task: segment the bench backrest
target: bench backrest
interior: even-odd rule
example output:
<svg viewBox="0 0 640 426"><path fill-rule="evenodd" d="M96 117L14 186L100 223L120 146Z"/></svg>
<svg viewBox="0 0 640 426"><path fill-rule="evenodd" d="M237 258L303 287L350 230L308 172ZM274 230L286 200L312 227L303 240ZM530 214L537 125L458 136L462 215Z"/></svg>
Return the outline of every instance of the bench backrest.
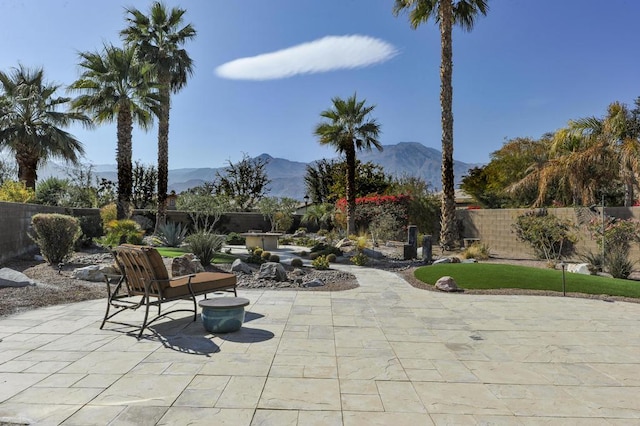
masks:
<svg viewBox="0 0 640 426"><path fill-rule="evenodd" d="M160 295L169 282L169 275L161 256L155 248L146 246L139 246L124 244L114 248L114 256L118 265L125 277L128 288L129 294L144 294L146 285L150 284L150 293Z"/></svg>

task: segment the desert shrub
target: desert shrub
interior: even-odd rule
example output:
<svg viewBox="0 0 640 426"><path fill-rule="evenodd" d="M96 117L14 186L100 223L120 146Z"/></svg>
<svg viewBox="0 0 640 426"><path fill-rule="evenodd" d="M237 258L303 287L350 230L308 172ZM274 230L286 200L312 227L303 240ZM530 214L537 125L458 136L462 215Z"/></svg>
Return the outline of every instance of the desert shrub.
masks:
<svg viewBox="0 0 640 426"><path fill-rule="evenodd" d="M310 249L312 256L315 252L318 255L323 255L325 256L329 254L333 254L337 256L342 256L342 251L338 248L334 246L321 242L316 244Z"/></svg>
<svg viewBox="0 0 640 426"><path fill-rule="evenodd" d="M30 236L39 247L42 255L49 264L57 264L67 259L73 252L74 244L81 234L81 230L78 220L72 216L57 214L37 214L32 217L31 225L34 233Z"/></svg>
<svg viewBox="0 0 640 426"><path fill-rule="evenodd" d="M280 257L277 255L273 254L269 256L268 261L270 262L274 262L279 263L280 261Z"/></svg>
<svg viewBox="0 0 640 426"><path fill-rule="evenodd" d="M263 252L259 255L265 260L268 260L272 253L268 251L261 251Z"/></svg>
<svg viewBox="0 0 640 426"><path fill-rule="evenodd" d="M78 239L75 246L78 249L84 247L90 247L95 239L104 235L102 220L98 215L89 215L87 216L81 216L77 218L81 229L81 235Z"/></svg>
<svg viewBox="0 0 640 426"><path fill-rule="evenodd" d="M117 219L117 207L115 203L113 203L105 206L100 209L100 216L106 232L107 226L112 221Z"/></svg>
<svg viewBox="0 0 640 426"><path fill-rule="evenodd" d="M303 257L306 257L310 254L305 250L303 250L299 252L299 255Z"/></svg>
<svg viewBox="0 0 640 426"><path fill-rule="evenodd" d="M310 260L314 260L321 256L322 256L322 254L318 252L313 252L309 254L309 258Z"/></svg>
<svg viewBox="0 0 640 426"><path fill-rule="evenodd" d="M326 229L320 229L319 231L318 229L317 235L320 236L325 236L330 232Z"/></svg>
<svg viewBox="0 0 640 426"><path fill-rule="evenodd" d="M535 255L540 259L545 259L550 262L558 261L563 256L568 256L572 254L574 250L573 244L577 241L574 231L574 227L569 221L561 219L554 215L550 215L545 209L540 209L517 217L516 222L512 225L518 240L522 241L530 245L533 250Z"/></svg>
<svg viewBox="0 0 640 426"><path fill-rule="evenodd" d="M69 180L57 178L53 176L38 182L36 187L34 203L51 206L61 206L65 205L65 198L68 198Z"/></svg>
<svg viewBox="0 0 640 426"><path fill-rule="evenodd" d="M246 242L246 238L237 233L233 232L232 232L227 235L226 243L230 245L244 245Z"/></svg>
<svg viewBox="0 0 640 426"><path fill-rule="evenodd" d="M463 251L462 256L463 258L467 259L488 260L490 256L490 247L486 244L478 242L475 242Z"/></svg>
<svg viewBox="0 0 640 426"><path fill-rule="evenodd" d="M283 237L279 237L278 240L279 244L286 245L290 245L294 243L294 238L291 236L281 236Z"/></svg>
<svg viewBox="0 0 640 426"><path fill-rule="evenodd" d="M621 247L615 247L612 249L608 250L605 259L605 264L609 273L610 273L613 278L627 279L633 270L634 262L630 261L628 257L628 249Z"/></svg>
<svg viewBox="0 0 640 426"><path fill-rule="evenodd" d="M220 250L226 240L226 236L213 234L205 231L198 231L187 236L185 240L191 252L200 260L202 265L205 266L209 265L215 254L215 252Z"/></svg>
<svg viewBox="0 0 640 426"><path fill-rule="evenodd" d="M335 263L337 260L337 256L335 254L331 253L330 252L327 256L326 254L327 261L329 261L331 263Z"/></svg>
<svg viewBox="0 0 640 426"><path fill-rule="evenodd" d="M142 215L134 215L130 218L133 220L141 227L141 229L147 232L154 229L155 227L155 221L146 216Z"/></svg>
<svg viewBox="0 0 640 426"><path fill-rule="evenodd" d="M589 264L589 269L592 275L594 275L598 272L602 272L604 269L604 262L603 257L601 253L594 253L591 251L587 251L589 252L579 254L579 258L584 262Z"/></svg>
<svg viewBox="0 0 640 426"><path fill-rule="evenodd" d="M180 223L174 222L168 222L158 227L158 231L155 236L154 241L158 242L160 245L168 247L178 247L185 241L187 234L188 229Z"/></svg>
<svg viewBox="0 0 640 426"><path fill-rule="evenodd" d="M322 270L326 270L330 268L329 262L326 257L327 256L320 255L312 261L312 265L315 269Z"/></svg>
<svg viewBox="0 0 640 426"><path fill-rule="evenodd" d="M96 241L103 246L112 247L125 243L138 245L142 244L142 239L144 235L144 231L140 229L140 227L135 221L128 219L124 219L122 220L111 220L106 226L106 231L105 236Z"/></svg>
<svg viewBox="0 0 640 426"><path fill-rule="evenodd" d="M0 201L17 202L22 203L26 203L30 202L34 199L35 195L33 190L25 187L24 182L19 182L7 180L0 187Z"/></svg>
<svg viewBox="0 0 640 426"><path fill-rule="evenodd" d="M263 249L260 247L254 247L254 248L249 250L250 253L260 257L262 255Z"/></svg>
<svg viewBox="0 0 640 426"><path fill-rule="evenodd" d="M357 254L351 257L351 262L356 265L359 266L365 266L369 261L369 257L362 252L358 252Z"/></svg>
<svg viewBox="0 0 640 426"><path fill-rule="evenodd" d="M302 259L298 258L293 258L290 263L292 267L296 267L298 268L303 266L303 262Z"/></svg>

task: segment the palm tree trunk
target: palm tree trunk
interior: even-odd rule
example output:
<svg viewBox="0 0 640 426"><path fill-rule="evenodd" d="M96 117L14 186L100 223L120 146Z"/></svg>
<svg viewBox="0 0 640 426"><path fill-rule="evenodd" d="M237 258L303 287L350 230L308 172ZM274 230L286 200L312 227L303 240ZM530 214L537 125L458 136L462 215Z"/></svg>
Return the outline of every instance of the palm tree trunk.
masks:
<svg viewBox="0 0 640 426"><path fill-rule="evenodd" d="M157 201L156 232L161 225L166 224L166 204L168 185L168 148L169 126L170 102L170 78L167 72L167 75L163 75L160 80L161 86L160 94L162 99L160 109L158 129L158 186Z"/></svg>
<svg viewBox="0 0 640 426"><path fill-rule="evenodd" d="M346 188L347 210L347 236L355 234L355 221L356 199L355 179L356 159L355 148L352 144L349 148L345 150L346 164L346 181L347 183Z"/></svg>
<svg viewBox="0 0 640 426"><path fill-rule="evenodd" d="M16 150L16 162L18 166L18 175L19 181L24 182L26 188L31 189L35 191L36 182L37 178L37 168L39 159L33 157L23 150Z"/></svg>
<svg viewBox="0 0 640 426"><path fill-rule="evenodd" d="M117 116L117 162L118 186L117 219L124 219L129 217L132 194L132 124L131 112L129 105L121 105L120 109Z"/></svg>
<svg viewBox="0 0 640 426"><path fill-rule="evenodd" d="M452 99L453 95L452 82L452 29L453 13L451 0L441 0L439 9L440 19L441 47L441 91L440 95L441 107L442 141L442 184L443 190L440 243L442 247L452 249L457 239L457 232L455 216L455 196L453 162L453 122Z"/></svg>

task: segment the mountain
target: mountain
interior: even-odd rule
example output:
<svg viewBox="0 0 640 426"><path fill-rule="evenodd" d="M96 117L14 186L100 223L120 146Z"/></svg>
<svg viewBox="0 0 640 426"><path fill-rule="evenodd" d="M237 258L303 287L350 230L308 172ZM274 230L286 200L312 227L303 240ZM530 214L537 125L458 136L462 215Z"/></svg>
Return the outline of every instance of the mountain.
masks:
<svg viewBox="0 0 640 426"><path fill-rule="evenodd" d="M436 191L441 190L441 152L417 142L401 142L394 145L383 145L383 151L365 151L358 153L358 159L364 162L370 161L382 166L386 173L398 177L405 175L422 177ZM307 166L314 163L298 162L280 158L275 158L265 153L255 158L267 161L265 170L271 182L269 196L287 197L302 200L305 194L304 181ZM225 167L220 168L188 168L169 170L169 189L179 193L189 188L200 185L206 181L213 181L217 171L223 172ZM50 176L67 177L69 168L55 163L48 163L38 171L39 179L43 179ZM93 171L96 176L112 180L117 180L116 165L93 165ZM481 166L481 164L469 163L454 161L454 170L456 186L460 183L462 178L470 168Z"/></svg>

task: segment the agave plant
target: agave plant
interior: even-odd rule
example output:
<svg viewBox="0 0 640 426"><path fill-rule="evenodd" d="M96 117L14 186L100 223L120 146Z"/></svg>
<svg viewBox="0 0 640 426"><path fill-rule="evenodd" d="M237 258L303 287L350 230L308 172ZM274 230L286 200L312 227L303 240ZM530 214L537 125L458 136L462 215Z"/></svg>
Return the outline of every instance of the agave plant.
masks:
<svg viewBox="0 0 640 426"><path fill-rule="evenodd" d="M181 223L172 222L168 222L159 226L155 236L155 241L160 245L168 247L178 247L185 241L187 234L188 230L186 226L183 227Z"/></svg>

